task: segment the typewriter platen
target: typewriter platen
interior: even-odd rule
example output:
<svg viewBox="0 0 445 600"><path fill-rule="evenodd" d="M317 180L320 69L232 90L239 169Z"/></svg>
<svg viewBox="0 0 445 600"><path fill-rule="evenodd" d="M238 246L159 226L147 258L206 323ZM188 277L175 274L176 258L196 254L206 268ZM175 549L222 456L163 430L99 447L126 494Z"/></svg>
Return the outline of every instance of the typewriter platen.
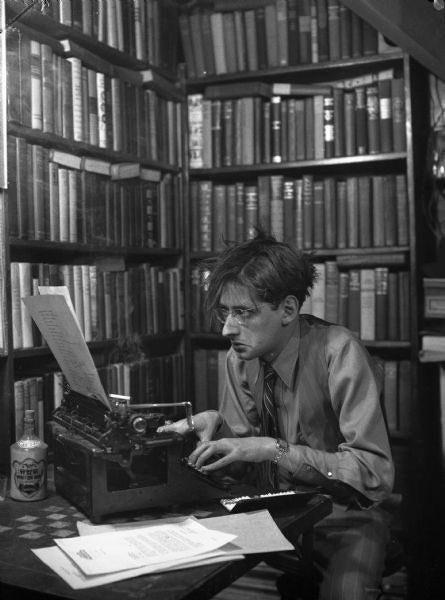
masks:
<svg viewBox="0 0 445 600"><path fill-rule="evenodd" d="M218 482L198 477L184 466L184 459L192 450L196 441L192 436L184 436L174 433L157 433L157 428L165 423L165 413L160 410L174 407L185 410L185 416L191 421L191 404L187 402L172 404L129 404L126 400L110 397L110 407L106 407L103 402L92 397L87 397L72 390L66 392L63 403L54 413L49 424L52 432L54 452L54 473L56 490L77 506L94 522L99 522L107 515L118 513L224 497L231 494L229 488Z"/></svg>

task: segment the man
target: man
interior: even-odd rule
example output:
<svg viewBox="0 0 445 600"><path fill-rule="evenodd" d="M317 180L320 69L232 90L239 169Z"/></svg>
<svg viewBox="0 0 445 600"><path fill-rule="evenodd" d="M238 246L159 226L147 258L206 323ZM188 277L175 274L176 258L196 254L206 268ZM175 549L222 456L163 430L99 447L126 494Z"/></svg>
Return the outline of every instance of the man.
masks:
<svg viewBox="0 0 445 600"><path fill-rule="evenodd" d="M377 597L388 536L388 529L384 511L377 505L391 493L394 473L388 439L380 404L380 388L373 361L360 341L346 328L328 323L308 315L300 315L299 310L314 283L315 271L306 256L260 231L253 240L227 247L216 260L208 280L207 303L210 313L222 324L222 333L232 343L227 355L225 391L218 411L205 411L194 416L194 427L200 441L189 457L190 463L205 472L211 472L240 461L258 466L259 485L268 484L284 490L300 483L320 486L333 496L333 513L318 524L315 531L315 550L322 575L319 597L325 600L363 600ZM185 434L188 425L183 419L166 427ZM269 409L271 392L275 406Z"/></svg>

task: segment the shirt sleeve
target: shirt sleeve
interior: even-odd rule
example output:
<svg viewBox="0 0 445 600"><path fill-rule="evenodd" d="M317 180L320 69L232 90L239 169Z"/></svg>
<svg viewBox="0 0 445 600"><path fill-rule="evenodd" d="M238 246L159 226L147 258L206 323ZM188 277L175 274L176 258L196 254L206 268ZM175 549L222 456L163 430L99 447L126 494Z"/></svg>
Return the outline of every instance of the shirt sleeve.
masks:
<svg viewBox="0 0 445 600"><path fill-rule="evenodd" d="M338 331L327 341L325 355L331 404L336 416L343 441L339 444L336 452L329 452L304 446L298 446L301 459L292 475L300 480L341 488L343 483L349 485L372 502L383 500L392 491L394 471L387 431L380 403L381 386L371 358L358 340L348 334L338 335Z"/></svg>

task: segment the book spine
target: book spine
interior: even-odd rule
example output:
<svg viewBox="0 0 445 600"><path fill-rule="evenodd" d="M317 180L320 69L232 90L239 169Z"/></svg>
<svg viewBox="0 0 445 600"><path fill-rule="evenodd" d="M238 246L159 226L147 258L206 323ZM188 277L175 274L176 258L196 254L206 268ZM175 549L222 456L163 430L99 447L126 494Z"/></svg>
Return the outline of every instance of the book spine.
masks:
<svg viewBox="0 0 445 600"><path fill-rule="evenodd" d="M341 56L340 22L340 6L338 0L327 0L328 25L329 43L329 60L334 61L339 60Z"/></svg>
<svg viewBox="0 0 445 600"><path fill-rule="evenodd" d="M388 279L389 271L387 267L377 267L375 270L375 289L376 297L375 301L376 305L376 325L375 340L384 340L388 339Z"/></svg>
<svg viewBox="0 0 445 600"><path fill-rule="evenodd" d="M316 180L313 184L313 247L317 249L323 248L325 235L324 234L324 226L325 222L324 215L325 208L324 203L324 185L322 180Z"/></svg>
<svg viewBox="0 0 445 600"><path fill-rule="evenodd" d="M193 94L188 96L188 113L189 135L189 162L190 168L203 168L203 94Z"/></svg>
<svg viewBox="0 0 445 600"><path fill-rule="evenodd" d="M336 188L335 179L332 177L328 177L323 180L324 206L324 230L325 234L324 244L326 248L332 249L336 247L337 239L337 220L336 197Z"/></svg>
<svg viewBox="0 0 445 600"><path fill-rule="evenodd" d="M271 99L271 157L273 163L281 163L282 159L281 148L282 122L281 115L281 96L273 96Z"/></svg>
<svg viewBox="0 0 445 600"><path fill-rule="evenodd" d="M357 154L362 155L366 154L368 150L367 127L367 121L366 98L365 87L361 86L355 88L355 118L356 140L356 150Z"/></svg>
<svg viewBox="0 0 445 600"><path fill-rule="evenodd" d="M313 245L313 223L314 219L313 212L313 175L303 175L302 179L303 209L303 249L312 249Z"/></svg>
<svg viewBox="0 0 445 600"><path fill-rule="evenodd" d="M339 323L339 272L337 262L329 260L325 262L326 276L326 290L325 313L325 320L331 323Z"/></svg>
<svg viewBox="0 0 445 600"><path fill-rule="evenodd" d="M380 148L381 152L391 152L393 149L393 122L392 109L391 86L391 79L385 79L378 81L379 109L380 137Z"/></svg>
<svg viewBox="0 0 445 600"><path fill-rule="evenodd" d="M392 115L392 126L393 150L396 152L403 152L406 148L406 128L405 107L404 84L404 79L400 78L395 78L391 80L391 93Z"/></svg>
<svg viewBox="0 0 445 600"><path fill-rule="evenodd" d="M38 41L30 40L31 87L31 128L42 130L43 125L42 102L42 73L41 50L41 45Z"/></svg>
<svg viewBox="0 0 445 600"><path fill-rule="evenodd" d="M375 272L373 269L360 269L360 325L361 339L368 341L371 340L375 340L376 334L376 326L375 322L376 318L376 295Z"/></svg>
<svg viewBox="0 0 445 600"><path fill-rule="evenodd" d="M366 99L367 121L368 145L368 150L370 154L375 154L380 152L380 127L379 122L380 118L379 103L379 93L377 85L368 85L366 88Z"/></svg>
<svg viewBox="0 0 445 600"><path fill-rule="evenodd" d="M324 149L324 158L332 158L335 154L335 132L334 109L334 96L323 96L323 127Z"/></svg>
<svg viewBox="0 0 445 600"><path fill-rule="evenodd" d="M348 328L360 338L361 330L360 328L361 324L361 284L360 270L356 269L349 270L349 285L348 308Z"/></svg>
<svg viewBox="0 0 445 600"><path fill-rule="evenodd" d="M258 190L257 186L253 186L245 185L245 223L244 227L245 233L245 239L253 239L256 234L256 229L258 222Z"/></svg>
<svg viewBox="0 0 445 600"><path fill-rule="evenodd" d="M282 175L271 175L270 180L271 197L270 214L271 231L278 241L283 241L284 237L284 201L283 194L284 190L283 185L284 183Z"/></svg>

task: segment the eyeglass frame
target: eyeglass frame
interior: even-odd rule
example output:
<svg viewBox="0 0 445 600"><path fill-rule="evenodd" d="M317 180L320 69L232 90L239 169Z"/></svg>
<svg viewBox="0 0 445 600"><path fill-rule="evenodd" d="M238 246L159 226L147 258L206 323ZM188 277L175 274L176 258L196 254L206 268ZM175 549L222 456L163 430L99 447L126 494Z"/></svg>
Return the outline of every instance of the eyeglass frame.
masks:
<svg viewBox="0 0 445 600"><path fill-rule="evenodd" d="M213 314L218 323L224 326L229 317L235 320L237 324L242 326L246 325L248 321L253 315L259 313L259 307L247 308L243 308L241 307L229 309L224 307L219 307L214 309Z"/></svg>

